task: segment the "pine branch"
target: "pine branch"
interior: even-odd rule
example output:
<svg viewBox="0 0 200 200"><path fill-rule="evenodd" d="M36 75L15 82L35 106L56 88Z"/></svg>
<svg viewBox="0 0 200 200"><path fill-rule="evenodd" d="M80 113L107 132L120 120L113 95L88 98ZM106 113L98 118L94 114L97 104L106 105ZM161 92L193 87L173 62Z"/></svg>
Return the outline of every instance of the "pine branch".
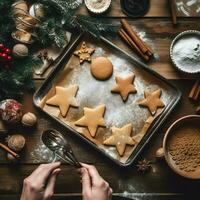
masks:
<svg viewBox="0 0 200 200"><path fill-rule="evenodd" d="M88 16L82 15L77 15L72 22L72 26L74 26L74 28L78 28L82 30L87 33L91 33L94 37L98 37L102 34L109 34L116 33L118 28L118 26L114 24L106 23L101 20L97 18L92 18Z"/></svg>
<svg viewBox="0 0 200 200"><path fill-rule="evenodd" d="M32 55L28 57L20 60L15 60L13 64L13 68L9 70L6 70L2 68L0 70L0 99L7 98L15 98L20 97L25 89L33 89L33 82L32 78L33 70L39 66L41 66L41 60L39 59L35 56Z"/></svg>
<svg viewBox="0 0 200 200"><path fill-rule="evenodd" d="M82 0L67 0L69 1L63 0L40 0L42 4L49 6L47 7L51 7L59 11L63 14L67 14L69 10L74 10L78 8L82 3Z"/></svg>
<svg viewBox="0 0 200 200"><path fill-rule="evenodd" d="M49 18L51 19L45 21L36 28L36 32L39 39L42 44L47 47L48 46L53 45L51 44L56 44L57 46L61 48L65 46L66 42L66 38L65 29L64 31L61 22L60 23L53 18Z"/></svg>

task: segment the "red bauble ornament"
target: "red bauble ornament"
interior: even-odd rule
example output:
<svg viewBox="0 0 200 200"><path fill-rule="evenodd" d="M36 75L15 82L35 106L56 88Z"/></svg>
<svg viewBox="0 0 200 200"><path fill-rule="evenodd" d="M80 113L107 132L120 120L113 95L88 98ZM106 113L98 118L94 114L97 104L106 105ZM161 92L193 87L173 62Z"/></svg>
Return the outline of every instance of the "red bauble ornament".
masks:
<svg viewBox="0 0 200 200"><path fill-rule="evenodd" d="M5 123L10 124L15 124L21 121L23 113L23 108L22 104L15 100L11 99L6 99L8 100L4 100L0 102L0 117Z"/></svg>

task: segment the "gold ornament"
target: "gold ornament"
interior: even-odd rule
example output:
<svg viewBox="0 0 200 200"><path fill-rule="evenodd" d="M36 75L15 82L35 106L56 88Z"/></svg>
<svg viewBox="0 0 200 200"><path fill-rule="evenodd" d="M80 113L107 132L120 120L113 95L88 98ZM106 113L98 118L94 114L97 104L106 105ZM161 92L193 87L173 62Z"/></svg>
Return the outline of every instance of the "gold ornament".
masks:
<svg viewBox="0 0 200 200"><path fill-rule="evenodd" d="M30 15L28 12L28 7L26 1L20 0L16 2L12 5L13 18L15 22L16 28L16 30L11 34L13 38L14 39L18 42L22 43L29 44L33 43L37 37L34 33L34 30L36 26L40 23L40 21L39 19L35 17Z"/></svg>
<svg viewBox="0 0 200 200"><path fill-rule="evenodd" d="M22 10L27 13L28 13L28 5L26 1L18 0L20 1L16 1L16 2L12 4L12 9L15 10Z"/></svg>
<svg viewBox="0 0 200 200"><path fill-rule="evenodd" d="M21 151L24 147L25 145L25 139L22 135L16 134L17 135L13 135L8 138L8 147L17 152Z"/></svg>
<svg viewBox="0 0 200 200"><path fill-rule="evenodd" d="M37 121L37 117L35 116L36 115L30 112L29 112L25 114L24 114L22 118L22 121L21 121L23 125L30 127L35 125Z"/></svg>
<svg viewBox="0 0 200 200"><path fill-rule="evenodd" d="M24 30L20 29L19 31L19 29L14 32L12 34L13 39L14 39L18 42L28 44L30 44L34 42L34 40L32 36L33 36L32 34Z"/></svg>

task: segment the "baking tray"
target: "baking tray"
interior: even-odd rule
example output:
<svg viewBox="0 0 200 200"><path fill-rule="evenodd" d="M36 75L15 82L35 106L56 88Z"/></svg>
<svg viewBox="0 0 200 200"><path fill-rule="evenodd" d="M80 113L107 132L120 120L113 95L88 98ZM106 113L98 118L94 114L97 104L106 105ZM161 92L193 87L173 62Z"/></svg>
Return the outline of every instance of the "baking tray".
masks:
<svg viewBox="0 0 200 200"><path fill-rule="evenodd" d="M80 138L121 166L130 166L137 156L148 142L152 136L160 126L178 102L180 100L181 94L179 90L165 79L142 62L122 50L104 37L99 40L90 38L86 35L80 34L75 39L63 55L59 62L55 63L55 69L52 71L44 82L34 95L33 99L35 106L46 113ZM158 88L162 89L162 94L161 98L165 104L165 108L159 110L160 114L154 119L145 135L135 148L127 146L125 154L122 158L117 153L115 147L103 146L101 142L111 134L109 128L113 126L120 127L128 123L133 123L133 135L137 134L143 129L150 116L148 109L137 106L137 100L143 98L143 93L145 89L152 90L158 89ZM95 48L95 51L91 58L99 56L106 56L112 61L114 69L112 77L105 81L99 81L92 77L89 69L90 63L84 62L81 66L79 63L79 59L72 54L75 50L80 48L82 41L86 41L87 46ZM56 107L46 105L45 101L55 94L55 86L57 85L65 87L71 84L79 84L79 89L76 98L79 103L79 109L71 107L66 117L64 118L60 115L59 109ZM99 128L97 133L95 139L90 136L86 128L76 127L73 123L83 115L83 107L89 107L93 108L100 104L106 104L105 120L107 125L106 129ZM137 89L136 95L130 95L126 103L123 102L119 94L114 94L110 92L111 88L115 82L114 77L116 75L127 74L133 72L135 76L134 84Z"/></svg>

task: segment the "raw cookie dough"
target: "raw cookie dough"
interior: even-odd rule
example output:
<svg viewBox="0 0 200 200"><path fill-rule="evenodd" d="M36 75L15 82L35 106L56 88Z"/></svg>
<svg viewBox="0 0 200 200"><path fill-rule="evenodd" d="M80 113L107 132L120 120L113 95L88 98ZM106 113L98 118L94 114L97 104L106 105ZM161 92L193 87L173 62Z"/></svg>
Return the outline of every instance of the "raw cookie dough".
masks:
<svg viewBox="0 0 200 200"><path fill-rule="evenodd" d="M109 78L112 75L113 71L113 66L111 62L108 58L104 57L98 57L94 59L92 59L91 66L90 71L91 69L91 74L97 79L101 80L105 80Z"/></svg>
<svg viewBox="0 0 200 200"><path fill-rule="evenodd" d="M141 106L147 107L153 116L156 113L158 108L161 108L165 106L165 105L160 98L162 90L158 89L152 92L144 91L144 94L145 98L138 101L138 104Z"/></svg>
<svg viewBox="0 0 200 200"><path fill-rule="evenodd" d="M126 145L136 145L137 143L137 142L133 140L131 136L132 130L132 124L130 123L126 125L125 125L121 128L112 127L111 129L112 131L112 135L102 143L105 145L106 145L116 146L116 148L120 156L123 156L126 148Z"/></svg>
<svg viewBox="0 0 200 200"><path fill-rule="evenodd" d="M85 61L89 61L90 63L91 59L91 55L95 50L95 49L87 47L85 42L83 42L80 49L74 52L74 55L78 56L81 64L82 63Z"/></svg>
<svg viewBox="0 0 200 200"><path fill-rule="evenodd" d="M93 108L89 108L85 107L84 110L84 116L77 121L76 120L75 125L80 126L87 127L91 136L94 137L95 137L97 130L99 126L105 127L106 126L105 121L103 117L105 112L105 105L99 105L98 107L91 109Z"/></svg>
<svg viewBox="0 0 200 200"><path fill-rule="evenodd" d="M75 98L78 89L78 85L72 85L66 88L58 86L55 87L56 91L56 94L52 97L46 101L46 105L47 104L55 106L58 106L60 110L62 116L65 117L68 111L70 106L78 107L78 104Z"/></svg>
<svg viewBox="0 0 200 200"><path fill-rule="evenodd" d="M130 74L124 77L120 76L117 76L115 77L116 83L113 87L111 91L111 92L120 93L121 97L122 97L123 101L126 101L129 95L129 93L136 93L137 91L134 86L133 83L135 76L133 73Z"/></svg>

